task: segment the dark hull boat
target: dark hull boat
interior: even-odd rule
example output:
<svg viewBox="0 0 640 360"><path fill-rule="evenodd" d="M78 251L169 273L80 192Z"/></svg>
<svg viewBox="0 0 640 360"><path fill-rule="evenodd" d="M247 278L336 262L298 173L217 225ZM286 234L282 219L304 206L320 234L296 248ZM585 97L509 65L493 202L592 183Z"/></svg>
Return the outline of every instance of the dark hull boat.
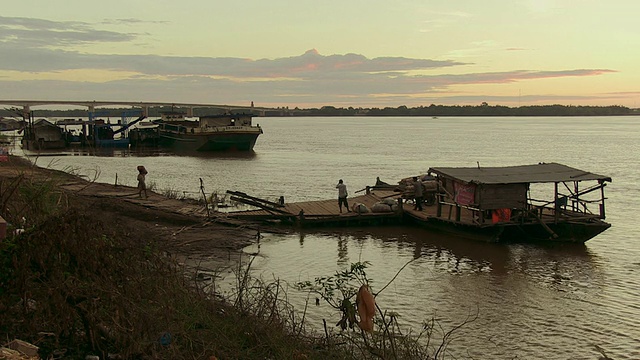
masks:
<svg viewBox="0 0 640 360"><path fill-rule="evenodd" d="M204 116L196 120L186 120L182 118L176 118L174 114L170 120L160 120L158 130L160 146L170 147L181 150L206 152L221 151L252 151L259 135L263 133L262 129L258 126L252 126L252 114L224 114L222 115Z"/></svg>

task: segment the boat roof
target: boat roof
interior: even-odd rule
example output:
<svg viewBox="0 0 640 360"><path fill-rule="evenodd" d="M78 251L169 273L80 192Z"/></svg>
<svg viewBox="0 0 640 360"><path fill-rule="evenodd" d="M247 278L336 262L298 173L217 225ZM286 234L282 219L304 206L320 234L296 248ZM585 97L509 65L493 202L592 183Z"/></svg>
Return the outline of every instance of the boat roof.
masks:
<svg viewBox="0 0 640 360"><path fill-rule="evenodd" d="M467 183L486 184L506 184L529 183L544 183L594 180L611 182L611 177L600 175L577 169L564 165L556 163L538 163L540 164L502 167L468 167L464 168L460 167L438 167L430 168L429 172L442 176L460 180Z"/></svg>

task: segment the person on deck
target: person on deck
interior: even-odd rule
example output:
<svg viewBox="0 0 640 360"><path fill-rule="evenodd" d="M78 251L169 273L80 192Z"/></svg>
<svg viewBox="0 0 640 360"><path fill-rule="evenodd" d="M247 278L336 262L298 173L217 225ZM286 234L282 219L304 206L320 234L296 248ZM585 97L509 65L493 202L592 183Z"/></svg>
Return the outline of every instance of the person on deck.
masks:
<svg viewBox="0 0 640 360"><path fill-rule="evenodd" d="M342 179L341 178L336 186L338 190L338 203L340 211L341 214L342 212L342 206L344 203L345 209L346 207L347 212L351 212L349 209L347 199L348 194L346 185L344 183Z"/></svg>
<svg viewBox="0 0 640 360"><path fill-rule="evenodd" d="M144 166L140 165L137 169L139 173L137 177L138 183L138 187L137 185L139 196L141 199L142 197L142 192L144 192L145 198L145 199L148 198L146 186L146 176L148 172L147 171Z"/></svg>
<svg viewBox="0 0 640 360"><path fill-rule="evenodd" d="M422 206L423 200L423 185L419 178L414 176L413 178L414 194L414 202L415 200L414 210L422 211L423 210Z"/></svg>

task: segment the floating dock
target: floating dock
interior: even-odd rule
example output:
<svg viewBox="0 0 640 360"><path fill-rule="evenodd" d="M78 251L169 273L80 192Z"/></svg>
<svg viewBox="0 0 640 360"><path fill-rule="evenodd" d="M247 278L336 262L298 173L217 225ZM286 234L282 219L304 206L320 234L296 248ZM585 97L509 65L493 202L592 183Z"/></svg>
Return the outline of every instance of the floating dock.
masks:
<svg viewBox="0 0 640 360"><path fill-rule="evenodd" d="M228 216L240 219L270 222L278 221L285 224L296 225L302 227L356 226L371 225L396 224L402 221L403 214L402 207L399 211L379 212L359 212L355 211L347 212L344 207L341 214L336 199L289 203L285 203L282 200L278 203L268 201L250 196L240 192L227 191L231 196L231 200L236 201L252 206L261 208L256 210L237 211L228 213ZM371 191L363 195L352 197L348 199L350 210L358 203L365 205L368 209L372 209L375 204L387 198L392 198L402 204L399 198L400 194L388 190L384 191Z"/></svg>
<svg viewBox="0 0 640 360"><path fill-rule="evenodd" d="M241 192L228 191L232 200L261 209L229 212L227 216L238 219L267 222L276 222L303 227L335 227L398 224L408 220L414 222L423 223L436 218L439 212L441 217L450 219L458 217L461 223L473 224L473 218L471 213L467 211L462 211L458 214L453 207L438 210L438 206L424 204L422 211L415 210L413 199L404 200L401 193L389 188L382 188L370 187L364 195L355 196L348 199L350 209L353 209L355 204L362 204L369 209L373 209L375 204L387 199L392 199L398 204L397 211L381 212L360 212L356 211L348 212L344 209L341 214L336 199L288 203L282 201L278 203L253 197Z"/></svg>

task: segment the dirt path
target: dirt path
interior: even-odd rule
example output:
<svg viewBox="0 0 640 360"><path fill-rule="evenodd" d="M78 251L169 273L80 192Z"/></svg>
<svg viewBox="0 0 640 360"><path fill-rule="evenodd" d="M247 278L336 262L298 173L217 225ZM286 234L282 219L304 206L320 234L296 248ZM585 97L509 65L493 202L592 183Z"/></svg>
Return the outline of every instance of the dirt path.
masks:
<svg viewBox="0 0 640 360"><path fill-rule="evenodd" d="M50 181L69 196L69 205L106 223L132 231L143 231L145 235L153 238L166 252L176 256L185 263L196 264L207 264L208 268L228 265L240 257L241 249L254 241L259 227L254 224L227 218L224 213L214 212L208 217L205 207L193 200L181 200L168 198L150 191L147 199L139 198L136 188L90 182L78 177L54 170L39 168L31 165L24 159L12 157L9 162L0 163L0 179L10 180L21 176L28 181Z"/></svg>

